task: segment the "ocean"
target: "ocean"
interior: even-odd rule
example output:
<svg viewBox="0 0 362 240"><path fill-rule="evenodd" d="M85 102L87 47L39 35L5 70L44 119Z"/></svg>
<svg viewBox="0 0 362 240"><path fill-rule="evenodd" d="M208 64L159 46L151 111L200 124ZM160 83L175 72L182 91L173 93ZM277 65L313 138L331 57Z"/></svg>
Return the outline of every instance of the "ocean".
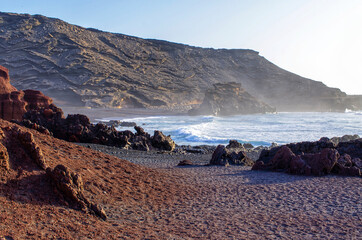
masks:
<svg viewBox="0 0 362 240"><path fill-rule="evenodd" d="M121 118L114 117L101 119L101 121L120 120L130 122L135 122L152 135L154 130L159 130L167 135L171 135L172 139L179 145L210 145L227 144L230 139L235 139L242 143L250 143L256 146L270 146L273 142L281 144L304 141L314 141L318 140L322 137L329 137L358 134L362 137L362 112L353 112L349 111L344 113L334 113L286 112L274 114L261 114L230 116L226 117L206 116L157 116L130 118ZM132 128L118 127L117 130L133 130Z"/></svg>

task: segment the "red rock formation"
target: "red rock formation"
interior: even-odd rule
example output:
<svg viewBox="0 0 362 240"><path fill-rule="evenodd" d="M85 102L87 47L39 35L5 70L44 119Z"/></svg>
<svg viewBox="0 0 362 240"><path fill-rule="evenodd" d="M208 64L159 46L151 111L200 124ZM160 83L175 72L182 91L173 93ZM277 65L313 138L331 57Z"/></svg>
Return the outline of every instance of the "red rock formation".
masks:
<svg viewBox="0 0 362 240"><path fill-rule="evenodd" d="M17 120L21 120L24 113L28 110L40 107L47 107L52 103L52 99L46 96L39 91L31 90L19 91L14 87L10 84L9 71L4 67L0 65L0 118L7 120L11 120L13 119Z"/></svg>
<svg viewBox="0 0 362 240"><path fill-rule="evenodd" d="M50 97L46 96L41 92L36 90L24 90L25 96L24 94L24 99L27 104L28 104L26 108L28 110L41 107L47 108L51 103L52 105L53 101Z"/></svg>
<svg viewBox="0 0 362 240"><path fill-rule="evenodd" d="M10 92L17 91L17 89L10 84L9 74L8 69L2 66L0 66L0 94L8 93Z"/></svg>

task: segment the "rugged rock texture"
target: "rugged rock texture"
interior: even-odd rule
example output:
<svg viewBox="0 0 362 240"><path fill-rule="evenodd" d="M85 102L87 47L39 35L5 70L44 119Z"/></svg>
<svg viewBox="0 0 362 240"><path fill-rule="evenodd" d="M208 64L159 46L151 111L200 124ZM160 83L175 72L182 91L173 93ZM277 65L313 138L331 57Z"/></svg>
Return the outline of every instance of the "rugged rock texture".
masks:
<svg viewBox="0 0 362 240"><path fill-rule="evenodd" d="M46 170L47 173L52 180L56 187L65 197L72 204L76 205L76 207L85 210L87 209L95 214L104 220L108 219L107 218L106 214L103 208L96 204L91 203L84 195L84 187L82 179L80 175L76 173L71 172L68 168L63 165L57 165L54 169L48 168Z"/></svg>
<svg viewBox="0 0 362 240"><path fill-rule="evenodd" d="M61 109L52 104L52 99L46 96L39 91L33 90L17 91L10 83L8 70L0 65L0 117L6 120L12 120L19 124L38 131L48 135L52 135L63 140L74 142L95 143L147 151L154 148L155 149L171 151L175 149L175 144L170 136L165 136L161 131L156 131L152 137L140 127L135 125L136 135L129 131L117 132L113 125L109 126L99 123L95 125L90 123L88 116L77 114L69 114L66 119ZM19 133L19 138L23 143L35 157L42 157L37 148L32 143L32 135ZM39 166L45 170L45 165L39 161Z"/></svg>
<svg viewBox="0 0 362 240"><path fill-rule="evenodd" d="M205 94L204 100L200 106L189 111L189 115L210 115L223 116L228 115L247 114L262 113L271 112L275 112L276 109L258 100L252 96L242 88L240 83L232 82L228 83L222 83L214 84L212 89L208 89Z"/></svg>
<svg viewBox="0 0 362 240"><path fill-rule="evenodd" d="M112 126L108 126L102 123L92 124L87 116L79 114L70 114L65 118L62 110L51 103L47 108L39 108L33 109L25 113L22 121L15 121L16 123L49 135L52 135L57 138L72 142L93 143L101 144L111 146L115 146L123 148L147 151L153 149L171 151L175 149L175 144L170 136L166 136L161 132L156 130L153 136L144 131L144 129L138 126L135 126L136 133L127 130L125 131L118 131Z"/></svg>
<svg viewBox="0 0 362 240"><path fill-rule="evenodd" d="M4 67L0 66L0 118L7 120L11 120L13 119L17 120L21 120L24 113L28 110L41 107L47 107L52 103L52 99L46 96L39 91L31 90L19 91L14 87L10 84L9 71Z"/></svg>
<svg viewBox="0 0 362 240"><path fill-rule="evenodd" d="M230 164L233 165L237 165L252 166L255 162L249 158L244 151L246 151L245 150L241 144L234 140L231 140L227 146L219 145L217 147L213 153L209 164L212 165L219 165L226 166Z"/></svg>
<svg viewBox="0 0 362 240"><path fill-rule="evenodd" d="M174 206L176 201L184 201L194 192L192 187L182 183L178 183L180 178L164 172L136 165L124 160L87 148L76 145L0 119L0 239L80 239L84 238L97 239L158 239L161 233L138 219L152 216L163 209L169 211L170 207ZM19 137L19 133L24 136L31 134L33 143L39 148L45 158L48 175L37 163ZM102 207L107 211L107 221L102 220L106 217ZM166 239L169 235L163 234L160 239ZM154 226L161 226L158 221ZM150 230L155 233L150 235ZM5 161L7 166L3 167Z"/></svg>
<svg viewBox="0 0 362 240"><path fill-rule="evenodd" d="M14 87L10 84L9 71L4 67L0 66L0 117L6 120L17 119L21 119L22 115L26 112L25 108L26 104L23 99L24 93L19 91Z"/></svg>
<svg viewBox="0 0 362 240"><path fill-rule="evenodd" d="M347 138L345 137L339 138L340 142L338 144L334 143L327 138L323 138L316 142L307 142L295 143L273 148L269 150L263 150L257 162L253 165L252 170L261 170L282 171L294 174L314 175L318 176L332 173L341 175L356 176L361 176L362 168L362 138L345 142L341 140Z"/></svg>
<svg viewBox="0 0 362 240"><path fill-rule="evenodd" d="M160 131L156 130L154 133L154 135L152 138L151 142L153 147L166 150L169 151L171 151L175 149L175 142L172 140L170 135L166 136Z"/></svg>
<svg viewBox="0 0 362 240"><path fill-rule="evenodd" d="M34 164L36 164L38 168L45 170L46 168L46 162L42 152L38 145L35 141L33 137L32 133L23 130L17 126L13 126L12 128L8 127L0 129L0 136L1 134L0 143L0 166L8 170L10 166L9 163L9 151L15 152L23 156L25 163L27 158Z"/></svg>
<svg viewBox="0 0 362 240"><path fill-rule="evenodd" d="M201 103L206 90L216 83L234 82L241 83L248 93L280 111L343 111L346 107L351 109L351 103L345 103L346 94L337 89L326 87L323 83L304 78L284 70L273 64L252 50L232 49L234 50L200 48L163 41L137 38L120 34L108 33L93 29L87 29L64 22L60 20L37 15L0 13L0 63L11 70L15 88L39 89L56 100L57 104L116 107L140 107L185 108L190 109L192 105Z"/></svg>
<svg viewBox="0 0 362 240"><path fill-rule="evenodd" d="M336 145L340 144L338 143L353 141L351 140L356 140L360 138L360 136L356 134L354 135L345 135L341 137L333 137L329 140L332 142ZM328 139L325 140L328 141Z"/></svg>

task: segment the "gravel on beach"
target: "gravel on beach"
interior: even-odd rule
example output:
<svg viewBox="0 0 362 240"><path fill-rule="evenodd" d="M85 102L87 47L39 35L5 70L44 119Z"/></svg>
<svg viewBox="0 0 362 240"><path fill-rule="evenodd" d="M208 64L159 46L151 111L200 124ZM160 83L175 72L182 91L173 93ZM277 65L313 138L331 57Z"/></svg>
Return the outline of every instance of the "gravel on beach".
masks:
<svg viewBox="0 0 362 240"><path fill-rule="evenodd" d="M147 221L148 226L157 228L161 226L165 231L159 238L166 239L362 239L362 179L357 177L326 176L320 177L313 177L290 175L284 173L270 172L250 171L250 167L234 166L225 167L219 166L204 166L211 159L211 154L185 154L133 151L91 144L80 144L80 145L110 154L137 164L143 165L174 176L176 181L196 189L196 193L185 187L184 191L192 197L185 199L179 199L167 209L160 209L156 212L148 211L143 213ZM182 160L191 160L195 166L179 167L175 166ZM115 218L115 222L120 223Z"/></svg>

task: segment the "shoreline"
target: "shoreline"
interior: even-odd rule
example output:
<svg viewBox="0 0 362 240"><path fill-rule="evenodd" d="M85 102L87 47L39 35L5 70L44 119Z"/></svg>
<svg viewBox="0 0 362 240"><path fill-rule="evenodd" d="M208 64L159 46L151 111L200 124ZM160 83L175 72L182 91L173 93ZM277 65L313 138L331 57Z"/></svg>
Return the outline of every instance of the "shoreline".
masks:
<svg viewBox="0 0 362 240"><path fill-rule="evenodd" d="M317 141L323 137L332 138L336 136L340 137L344 135L362 135L360 112L346 113L287 113L245 115L225 117L203 116L188 116L185 112L154 109L132 108L116 109L73 107L63 107L64 115L80 113L87 116L94 125L101 121L105 122L109 120L117 120L134 123L143 128L147 132L151 134L156 130L162 131L166 135L170 135L177 145L183 145L198 146L202 145L215 146L221 144L227 144L229 140L233 139L243 143L251 143L255 147L260 146L269 147L274 143L280 145L305 141ZM115 126L118 131L130 130L134 132L133 127L127 126ZM346 123L347 120L351 122Z"/></svg>
<svg viewBox="0 0 362 240"><path fill-rule="evenodd" d="M128 118L144 117L159 116L187 116L187 113L180 111L174 111L158 109L133 108L123 108L119 109L115 108L94 108L80 107L76 107L58 106L63 110L65 117L69 114L81 114L85 115L89 118L91 122L99 121L104 118L117 118L121 117Z"/></svg>
<svg viewBox="0 0 362 240"><path fill-rule="evenodd" d="M161 109L153 108L155 109L139 108L99 108L81 107L77 107L63 106L60 104L56 105L63 110L65 117L69 114L82 114L88 116L91 122L98 121L104 118L115 118L119 117L130 118L144 117L161 116L191 116L184 110L176 109L172 110L168 109ZM315 112L305 111L307 112L299 111L284 111L272 113L243 114L238 115L216 116L213 117L230 117L237 116L260 115L273 115L293 113L293 114L298 113L310 114L323 113L321 114L330 113L334 114L339 113L341 114L346 113L362 113L361 111L353 111L347 110L344 112ZM196 115L199 116L210 116L208 115Z"/></svg>

